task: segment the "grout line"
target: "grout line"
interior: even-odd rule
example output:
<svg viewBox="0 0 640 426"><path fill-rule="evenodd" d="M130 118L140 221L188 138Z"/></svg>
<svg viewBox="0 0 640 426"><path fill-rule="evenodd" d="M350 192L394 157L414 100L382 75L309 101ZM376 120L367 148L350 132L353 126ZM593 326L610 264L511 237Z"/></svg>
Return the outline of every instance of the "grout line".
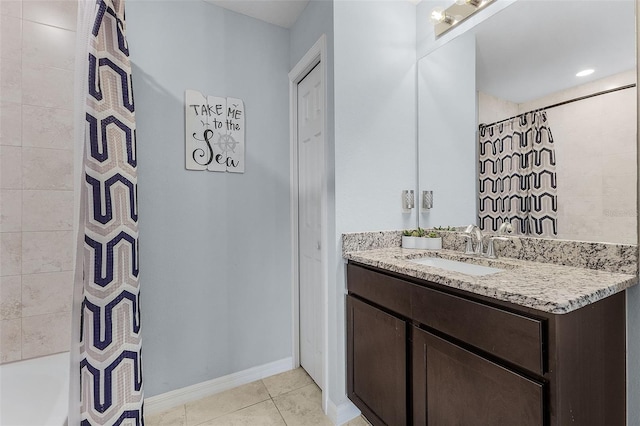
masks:
<svg viewBox="0 0 640 426"><path fill-rule="evenodd" d="M277 411L285 426L289 426L288 425L286 421L274 399L274 396L271 395L265 383L264 384L264 380L261 380L263 384L269 393L270 398ZM281 395L276 395L279 396L284 394L279 394Z"/></svg>
<svg viewBox="0 0 640 426"><path fill-rule="evenodd" d="M285 425L285 426L289 426L288 425L278 406L273 399L273 397L272 396L271 400L275 407L282 420Z"/></svg>

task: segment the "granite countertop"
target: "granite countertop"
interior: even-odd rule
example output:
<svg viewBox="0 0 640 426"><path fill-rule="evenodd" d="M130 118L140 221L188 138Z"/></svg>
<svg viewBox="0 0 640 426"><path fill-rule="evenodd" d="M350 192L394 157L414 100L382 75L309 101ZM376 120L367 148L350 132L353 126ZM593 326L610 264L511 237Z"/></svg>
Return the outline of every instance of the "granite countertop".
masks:
<svg viewBox="0 0 640 426"><path fill-rule="evenodd" d="M507 258L489 259L466 255L458 251L448 250L421 250L392 247L368 250L344 252L344 257L348 260L458 289L550 313L557 314L567 313L610 296L636 284L637 276L632 274L612 272ZM413 263L408 260L427 256L456 260L503 269L505 271L483 276L474 276Z"/></svg>

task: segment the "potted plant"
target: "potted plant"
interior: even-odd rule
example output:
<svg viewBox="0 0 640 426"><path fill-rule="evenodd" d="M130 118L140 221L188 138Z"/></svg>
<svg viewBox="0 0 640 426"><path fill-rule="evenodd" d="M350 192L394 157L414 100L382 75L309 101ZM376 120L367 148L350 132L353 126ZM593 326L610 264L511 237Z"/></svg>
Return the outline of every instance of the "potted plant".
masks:
<svg viewBox="0 0 640 426"><path fill-rule="evenodd" d="M432 231L428 233L422 239L422 245L420 248L435 250L442 248L442 239L436 232Z"/></svg>
<svg viewBox="0 0 640 426"><path fill-rule="evenodd" d="M435 231L428 232L424 229L420 227L416 229L403 231L402 242L402 248L419 249L438 249L442 248L442 240Z"/></svg>
<svg viewBox="0 0 640 426"><path fill-rule="evenodd" d="M419 248L418 245L419 241L425 234L425 230L419 227L419 228L411 230L407 230L403 231L402 240L402 247L412 249Z"/></svg>

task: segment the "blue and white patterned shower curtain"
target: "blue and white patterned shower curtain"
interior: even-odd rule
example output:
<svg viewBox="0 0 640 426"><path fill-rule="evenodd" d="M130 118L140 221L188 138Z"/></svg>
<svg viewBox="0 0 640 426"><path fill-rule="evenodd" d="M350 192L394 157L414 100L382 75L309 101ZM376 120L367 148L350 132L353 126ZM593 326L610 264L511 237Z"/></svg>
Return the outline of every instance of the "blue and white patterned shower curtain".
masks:
<svg viewBox="0 0 640 426"><path fill-rule="evenodd" d="M135 119L128 45L125 35L124 0L94 0L89 4L91 21L88 33L88 84L85 96L85 125L79 233L83 248L76 261L76 285L83 285L79 333L80 340L79 351L79 414L69 412L69 425L143 425L143 399L139 295L137 177Z"/></svg>

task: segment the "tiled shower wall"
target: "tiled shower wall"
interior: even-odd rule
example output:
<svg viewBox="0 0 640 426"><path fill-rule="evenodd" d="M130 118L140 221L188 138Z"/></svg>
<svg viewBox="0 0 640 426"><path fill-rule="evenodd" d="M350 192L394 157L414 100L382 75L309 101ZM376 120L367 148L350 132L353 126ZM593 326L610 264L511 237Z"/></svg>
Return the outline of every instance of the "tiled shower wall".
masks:
<svg viewBox="0 0 640 426"><path fill-rule="evenodd" d="M73 257L73 92L76 16L76 1L0 1L0 244L0 362L5 363L69 350Z"/></svg>
<svg viewBox="0 0 640 426"><path fill-rule="evenodd" d="M636 187L637 171L637 118L636 110L637 98L636 89L627 89L554 108L548 111L549 124L556 144L558 189L558 238L575 240L616 242L626 244L637 244L637 191ZM527 104L520 104L521 112L609 89L636 83L636 70L631 70L542 98Z"/></svg>

